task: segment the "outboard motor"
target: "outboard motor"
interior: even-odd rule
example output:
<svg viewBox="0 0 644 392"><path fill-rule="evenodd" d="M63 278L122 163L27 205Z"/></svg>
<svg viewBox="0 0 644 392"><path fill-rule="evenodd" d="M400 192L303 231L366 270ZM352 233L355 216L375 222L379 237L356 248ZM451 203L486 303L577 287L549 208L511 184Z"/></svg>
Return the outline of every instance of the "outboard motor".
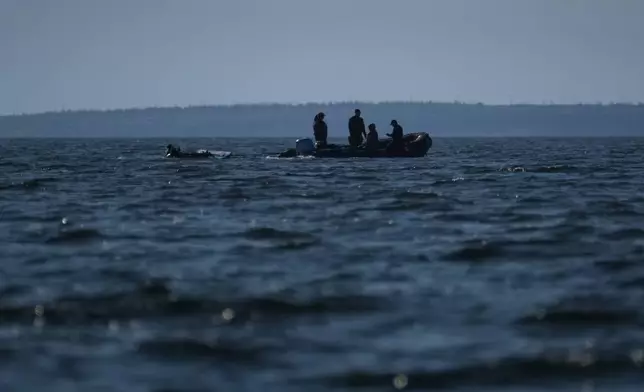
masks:
<svg viewBox="0 0 644 392"><path fill-rule="evenodd" d="M315 146L313 142L310 138L305 138L301 139L297 139L296 142L296 147L295 147L297 155L310 155L314 153L315 151Z"/></svg>

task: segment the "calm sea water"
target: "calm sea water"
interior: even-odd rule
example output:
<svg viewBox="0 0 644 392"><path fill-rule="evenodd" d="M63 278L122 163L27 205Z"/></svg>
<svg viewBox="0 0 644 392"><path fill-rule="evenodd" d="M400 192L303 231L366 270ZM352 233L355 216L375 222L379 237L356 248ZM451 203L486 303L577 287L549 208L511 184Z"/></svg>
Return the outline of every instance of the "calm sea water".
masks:
<svg viewBox="0 0 644 392"><path fill-rule="evenodd" d="M293 140L208 139L182 141L181 146L234 151L231 159L206 161L162 159L164 145L177 140L0 140L0 391L386 391L390 390L503 391L642 391L644 372L644 139L436 139L426 159L268 160L265 155L293 145Z"/></svg>

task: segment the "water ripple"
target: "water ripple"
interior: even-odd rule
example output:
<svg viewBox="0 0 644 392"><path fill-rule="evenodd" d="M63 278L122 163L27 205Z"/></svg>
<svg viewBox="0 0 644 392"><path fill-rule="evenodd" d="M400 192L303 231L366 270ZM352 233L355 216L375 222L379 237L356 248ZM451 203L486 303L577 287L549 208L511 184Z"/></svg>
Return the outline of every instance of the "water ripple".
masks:
<svg viewBox="0 0 644 392"><path fill-rule="evenodd" d="M0 143L0 390L69 390L72 384L82 390L180 391L231 390L505 390L514 392L542 390L592 390L604 385L615 391L638 390L644 361L644 267L644 190L643 140L639 139L438 139L425 159L266 159L266 151L279 151L292 140L190 139L181 146L235 151L228 160L197 161L161 159L166 140L7 140Z"/></svg>

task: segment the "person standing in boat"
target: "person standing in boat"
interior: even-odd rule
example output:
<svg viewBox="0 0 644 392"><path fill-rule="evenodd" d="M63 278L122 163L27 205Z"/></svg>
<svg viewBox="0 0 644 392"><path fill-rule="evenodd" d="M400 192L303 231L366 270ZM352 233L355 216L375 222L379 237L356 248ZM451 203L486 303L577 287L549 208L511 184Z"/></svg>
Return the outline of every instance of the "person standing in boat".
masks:
<svg viewBox="0 0 644 392"><path fill-rule="evenodd" d="M392 138L392 141L386 146L387 152L395 152L404 151L403 132L403 128L398 124L397 120L393 119L390 124L393 128L392 133L386 135Z"/></svg>
<svg viewBox="0 0 644 392"><path fill-rule="evenodd" d="M313 125L314 135L316 142L316 146L324 147L327 146L327 142L328 128L326 122L324 121L325 115L322 111L315 116Z"/></svg>
<svg viewBox="0 0 644 392"><path fill-rule="evenodd" d="M349 145L353 147L357 147L363 143L363 134L366 140L367 134L365 128L365 124L363 118L361 117L361 113L360 109L355 109L354 114L349 120L348 124L349 132L349 138L348 136Z"/></svg>

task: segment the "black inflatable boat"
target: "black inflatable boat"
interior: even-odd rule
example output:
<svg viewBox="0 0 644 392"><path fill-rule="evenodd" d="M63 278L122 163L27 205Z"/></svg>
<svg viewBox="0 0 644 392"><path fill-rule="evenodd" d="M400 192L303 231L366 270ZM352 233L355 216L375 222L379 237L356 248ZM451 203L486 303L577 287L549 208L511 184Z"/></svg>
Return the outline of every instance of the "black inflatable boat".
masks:
<svg viewBox="0 0 644 392"><path fill-rule="evenodd" d="M278 154L278 157L283 158L302 156L312 156L320 158L340 158L367 157L371 158L380 157L390 158L395 157L422 157L426 155L433 143L431 137L424 132L406 134L403 138L404 148L398 151L387 151L386 147L391 142L390 138L384 139L380 139L378 147L374 149L366 149L364 146L354 147L347 145L335 145L331 144L323 147L316 146L310 138L298 139L295 148L290 148L283 152Z"/></svg>

